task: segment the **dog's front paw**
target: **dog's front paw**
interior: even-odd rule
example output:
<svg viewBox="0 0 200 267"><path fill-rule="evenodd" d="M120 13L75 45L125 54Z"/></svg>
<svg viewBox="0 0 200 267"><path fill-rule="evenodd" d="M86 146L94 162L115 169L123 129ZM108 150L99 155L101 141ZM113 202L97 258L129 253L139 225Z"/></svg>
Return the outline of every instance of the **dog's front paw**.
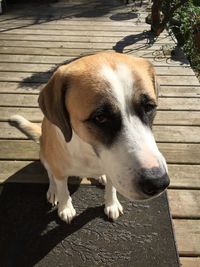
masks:
<svg viewBox="0 0 200 267"><path fill-rule="evenodd" d="M57 187L53 186L50 185L46 195L47 197L47 201L51 204L53 205L51 206L56 206L58 203L57 193L56 188Z"/></svg>
<svg viewBox="0 0 200 267"><path fill-rule="evenodd" d="M67 223L70 224L73 219L76 215L76 211L71 203L61 208L60 206L58 209L58 214L61 219Z"/></svg>
<svg viewBox="0 0 200 267"><path fill-rule="evenodd" d="M120 216L118 215L123 214L123 208L117 199L116 201L111 204L107 205L105 205L104 211L106 215L107 215L109 219L115 220Z"/></svg>
<svg viewBox="0 0 200 267"><path fill-rule="evenodd" d="M106 175L103 175L98 177L98 182L105 186L107 182L107 180Z"/></svg>

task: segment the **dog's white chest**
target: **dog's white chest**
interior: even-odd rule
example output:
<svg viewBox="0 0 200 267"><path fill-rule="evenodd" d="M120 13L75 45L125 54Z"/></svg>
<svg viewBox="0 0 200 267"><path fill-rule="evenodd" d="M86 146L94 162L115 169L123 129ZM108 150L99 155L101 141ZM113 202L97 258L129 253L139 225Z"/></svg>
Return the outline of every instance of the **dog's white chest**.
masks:
<svg viewBox="0 0 200 267"><path fill-rule="evenodd" d="M67 175L76 175L81 177L86 176L90 177L94 177L94 178L99 176L102 175L102 171L99 159L93 150L91 146L84 142L74 133L73 132L73 137L71 141L67 146L70 154L70 159L71 165L69 169L68 170L69 174Z"/></svg>

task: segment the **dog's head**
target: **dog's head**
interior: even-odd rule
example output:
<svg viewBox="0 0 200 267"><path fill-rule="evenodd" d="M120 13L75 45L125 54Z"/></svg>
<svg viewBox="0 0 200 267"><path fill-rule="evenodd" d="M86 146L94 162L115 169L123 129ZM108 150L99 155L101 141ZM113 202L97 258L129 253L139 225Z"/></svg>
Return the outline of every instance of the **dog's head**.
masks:
<svg viewBox="0 0 200 267"><path fill-rule="evenodd" d="M67 65L61 66L54 74L46 86L41 92L39 98L39 104L44 114L49 120L60 128L64 135L66 142L70 142L74 131L84 142L91 145L99 159L104 173L111 179L113 184L119 192L129 199L142 199L151 197L163 191L168 186L169 181L165 159L159 151L155 142L151 129L152 123L156 112L157 102L157 84L154 70L151 64L147 61L143 59L116 53L100 53L79 59Z"/></svg>

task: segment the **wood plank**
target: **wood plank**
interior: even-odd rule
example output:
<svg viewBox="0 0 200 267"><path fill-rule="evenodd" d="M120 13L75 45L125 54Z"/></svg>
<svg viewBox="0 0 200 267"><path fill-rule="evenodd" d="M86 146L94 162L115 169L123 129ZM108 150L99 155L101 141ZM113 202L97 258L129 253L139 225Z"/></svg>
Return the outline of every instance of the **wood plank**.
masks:
<svg viewBox="0 0 200 267"><path fill-rule="evenodd" d="M158 146L161 152L165 157L168 163L194 164L200 164L200 144L186 144L166 143L159 143Z"/></svg>
<svg viewBox="0 0 200 267"><path fill-rule="evenodd" d="M38 160L38 149L39 149L38 145L33 142L34 141L24 140L0 140L0 159L3 160L9 160L13 159L18 160ZM181 163L200 164L200 144L174 144L158 143L158 146L160 150L163 154L168 162L169 163Z"/></svg>
<svg viewBox="0 0 200 267"><path fill-rule="evenodd" d="M23 63L28 63L51 64L60 64L69 60L76 57L80 56L81 52L78 54L77 50L67 50L67 52L69 52L64 55L59 56L55 55L35 55L23 54L23 49L19 48L13 54L13 49L12 49L8 47L5 51L1 51L0 62L4 62ZM184 61L184 65L182 62L178 61L174 61L171 59L164 56L158 60L157 60L153 54L153 50L148 49L150 50L146 50L142 51L143 50L136 51L131 54L138 56L143 57L151 61L154 66L173 66L178 67L189 66L189 62L188 61ZM67 54L69 53L73 54L70 56ZM17 54L17 52L19 52L22 54ZM1 54L4 53L5 52L5 54Z"/></svg>
<svg viewBox="0 0 200 267"><path fill-rule="evenodd" d="M173 218L185 218L192 219L190 218L196 219L200 219L200 204L199 206L200 200L200 190L182 190L178 189L176 190L172 189L168 189L168 195L171 212Z"/></svg>
<svg viewBox="0 0 200 267"><path fill-rule="evenodd" d="M200 256L200 221L198 220L184 220L174 219L173 222L174 225L176 238L178 247L179 255L182 256Z"/></svg>
<svg viewBox="0 0 200 267"><path fill-rule="evenodd" d="M165 126L161 125L163 126L155 126L153 127L153 131L155 138L158 142L171 142L190 143L200 143L200 128L198 125L197 127L193 126Z"/></svg>
<svg viewBox="0 0 200 267"><path fill-rule="evenodd" d="M56 67L58 65L54 64L43 64L25 63L7 63L1 62L0 67L0 71L6 71L25 72L46 72L50 71ZM189 76L194 76L194 72L191 68L181 67L180 68L174 67L156 66L156 73L159 75L172 75L174 76L178 75ZM200 86L195 88L197 92L196 94L194 93L193 95L200 97ZM186 93L192 95L192 91L187 88ZM182 87L178 87L177 91L178 91L180 97L181 95L180 88L182 88L182 92L183 91ZM160 91L161 93L164 91Z"/></svg>
<svg viewBox="0 0 200 267"><path fill-rule="evenodd" d="M11 43L11 40L17 41L21 40L32 41L50 41L55 42L53 41L66 42L86 42L90 41L95 42L105 42L107 43L112 42L117 42L119 41L119 37L113 36L108 36L105 40L105 37L101 36L96 36L91 37L86 35L87 36L78 36L74 35L70 36L66 36L60 35L62 36L54 35L56 36L48 35L33 35L29 34L25 35L21 34L17 34L1 33L0 36L0 40L10 40ZM3 42L1 41L0 41L1 44Z"/></svg>
<svg viewBox="0 0 200 267"><path fill-rule="evenodd" d="M17 139L24 140L29 139L29 138L15 127L11 126L8 122L0 122L0 139Z"/></svg>
<svg viewBox="0 0 200 267"><path fill-rule="evenodd" d="M44 44L44 47L15 47L14 50L12 46L8 47L0 46L0 54L9 54L20 55L18 54L26 55L61 56L68 57L70 56L77 57L93 53L104 51L113 51L113 45L105 46L93 43L88 43L86 44L73 46L73 44L70 44L65 47L55 48L47 48ZM149 46L145 46L141 43L137 43L129 46L125 46L123 52L147 58L153 58L155 64L168 66L171 64L170 57L167 57L161 53L158 57L154 55L153 51L151 50ZM183 57L180 57L180 60L176 62L172 61L174 65L178 65L189 64L187 59ZM121 52L121 45L119 49Z"/></svg>
<svg viewBox="0 0 200 267"><path fill-rule="evenodd" d="M46 83L38 83L40 84L35 83L11 82L0 82L0 95L1 93L16 94L36 94L38 95L40 90L44 87Z"/></svg>
<svg viewBox="0 0 200 267"><path fill-rule="evenodd" d="M165 76L161 76L159 80L162 85L178 86L182 85L180 86L199 86L199 81L196 76L190 76L185 77L177 76L178 77L174 76L167 75Z"/></svg>
<svg viewBox="0 0 200 267"><path fill-rule="evenodd" d="M28 82L35 83L33 82L40 83L47 83L50 78L52 74L52 71L51 73L45 72L38 73L20 72L2 72L4 71L0 72L0 81L11 81L16 82L25 81L26 78L26 82Z"/></svg>
<svg viewBox="0 0 200 267"><path fill-rule="evenodd" d="M159 90L159 97L200 97L200 85L198 86L161 86ZM172 68L171 66L169 71L173 71L173 66ZM181 73L183 70L183 68L181 68L180 71ZM189 73L191 73L190 70Z"/></svg>
<svg viewBox="0 0 200 267"><path fill-rule="evenodd" d="M124 36L129 36L134 37L134 35L133 30L132 32L133 27L129 27L127 28L126 26L121 28L117 26L116 27L105 27L99 26L99 30L95 30L93 26L92 25L90 29L87 28L89 27L82 26L82 31L80 27L76 30L68 30L68 27L64 27L63 29L58 31L53 29L54 30L48 29L39 29L36 27L31 29L31 27L7 30L6 32L10 34L15 34L42 35L51 35L56 36L54 35L71 36L88 36L92 37L96 36L103 37L117 37L124 38ZM171 37L167 34L162 35L156 39L156 43L160 43L164 44L169 43L174 44L174 42ZM142 37L143 41L142 40L138 40L138 38L137 34L135 34L137 38L137 41L144 43L147 43L148 39L143 35L145 34L140 32L139 37ZM149 29L149 26L141 28L145 31ZM1 29L2 33L6 34L5 33L4 29ZM107 28L111 28L107 30L109 31L104 30Z"/></svg>
<svg viewBox="0 0 200 267"><path fill-rule="evenodd" d="M55 41L54 42L46 41L48 42L40 41L22 41L24 40L16 41L7 41L1 40L0 42L0 46L3 47L22 47L43 48L51 48L70 49L70 48L77 49L96 49L100 50L111 49L116 45L116 42L95 42L91 40L95 37L91 37L88 41L82 42L62 42L64 41L59 42ZM124 50L137 48L142 46L140 45L142 44L146 44L146 41L141 41L135 42L133 39L133 42L123 42L119 39L118 41L120 42L118 45L120 50L120 48L125 46ZM147 44L146 47L148 47Z"/></svg>
<svg viewBox="0 0 200 267"><path fill-rule="evenodd" d="M200 267L200 257L180 257L181 267Z"/></svg>
<svg viewBox="0 0 200 267"><path fill-rule="evenodd" d="M192 165L186 164L188 165L180 164L168 164L169 175L170 179L170 188L174 188L179 189L183 188L184 189L200 189L200 165Z"/></svg>
<svg viewBox="0 0 200 267"><path fill-rule="evenodd" d="M159 98L158 105L159 103L158 108L162 110L196 110L200 110L200 99L198 98L169 98L165 97L167 98Z"/></svg>
<svg viewBox="0 0 200 267"><path fill-rule="evenodd" d="M183 125L200 126L200 111L158 111L154 122L154 125L161 125L159 124L166 125ZM42 114L40 110L36 108L20 107L14 108L16 107L0 107L0 121L6 121L14 114L19 114L34 122L40 122L42 118ZM34 88L32 92L35 92Z"/></svg>
<svg viewBox="0 0 200 267"><path fill-rule="evenodd" d="M157 142L163 142L192 143L200 143L200 127L184 126L153 126L153 131L155 138ZM27 139L24 134L19 131L14 127L13 127L6 122L0 122L0 138L5 139Z"/></svg>
<svg viewBox="0 0 200 267"><path fill-rule="evenodd" d="M47 82L50 77L51 77L51 73L47 72L43 72L39 73L41 75L36 74L33 72L12 72L6 71L8 72L1 71L0 74L0 81L5 81L12 82L10 81L16 82L20 82L23 80L28 78L29 80L29 82ZM199 85L199 81L197 80L196 76L181 76L177 75L172 77L171 75L161 76L157 75L159 76L159 81L161 85L167 85L171 86L181 85L183 86L189 84L187 85L197 86ZM173 80L173 85L172 84L171 80ZM182 80L181 82L179 81Z"/></svg>
<svg viewBox="0 0 200 267"><path fill-rule="evenodd" d="M122 24L100 25L93 25L93 23L89 25L83 25L80 23L79 25L69 24L68 25L54 24L39 23L35 24L28 24L20 23L16 25L17 24L5 23L1 23L1 30L2 32L6 30L10 33L12 30L17 29L23 30L25 33L27 29L29 30L33 30L37 29L46 31L51 30L57 31L61 32L66 30L71 31L86 31L84 30L91 31L100 31L105 30L103 31L118 32L122 32L126 33L127 32L131 32L134 27L133 25L126 24ZM146 31L150 30L150 26L148 24L144 25L146 24L141 25L139 24L136 32L140 32L146 30ZM159 39L164 38L167 34L163 33L160 37L157 38Z"/></svg>
<svg viewBox="0 0 200 267"><path fill-rule="evenodd" d="M0 140L0 159L3 160L14 160L12 159L19 160L38 160L39 158L39 145L33 142L34 141L11 140Z"/></svg>
<svg viewBox="0 0 200 267"><path fill-rule="evenodd" d="M84 20L80 22L80 20L78 20L74 19L76 18L64 20L66 19L52 20L38 19L36 22L35 19L17 18L18 19L9 20L9 23L6 19L6 21L1 21L0 24L2 25L17 26L25 26L42 24L45 25L61 25L66 27L70 25L79 26L80 24L83 26L90 26L91 24L91 20ZM102 21L104 20L99 21L97 20L93 20L92 22L94 26L122 26L122 25L121 21L107 20ZM140 27L149 26L145 23L141 23L136 22L132 19L130 20L125 20L123 21L123 25L131 26L136 29L137 31L137 27L133 27L134 26L142 26Z"/></svg>
<svg viewBox="0 0 200 267"><path fill-rule="evenodd" d="M154 121L154 124L171 125L197 125L195 126L200 125L200 111L172 111L174 110L169 111L165 110L167 111L157 111L157 114Z"/></svg>
<svg viewBox="0 0 200 267"><path fill-rule="evenodd" d="M16 98L16 95L8 94L1 94L0 101L0 106L21 107L19 106L30 107L38 107L37 98L38 100L38 95L28 95L24 94L18 95Z"/></svg>
<svg viewBox="0 0 200 267"><path fill-rule="evenodd" d="M15 114L19 114L19 115L23 116L29 120L33 122L41 122L41 121L43 117L41 110L38 108L16 108L10 107L12 108L6 107L0 107L0 121L8 121L8 120L11 116Z"/></svg>
<svg viewBox="0 0 200 267"><path fill-rule="evenodd" d="M73 49L75 48L68 49L64 48L66 49L59 48L61 49L52 48L50 49L45 48L41 48L23 47L15 47L15 49L14 49L11 47L0 47L0 54L21 55L28 55L55 56L62 56L67 57L71 56L76 57L84 55L86 55L89 53L95 53L103 51L102 49L98 50L99 49L92 49L92 45L90 48L91 49L83 49L85 48L79 49ZM166 62L166 59L163 60ZM109 51L111 50L107 50L105 51ZM144 53L147 54L147 52Z"/></svg>
<svg viewBox="0 0 200 267"><path fill-rule="evenodd" d="M39 161L34 162L30 161L0 161L0 170L1 168L0 177L0 183L7 182L16 182L21 183L19 182L26 183L47 183L48 181L47 175L46 172L43 167L40 163Z"/></svg>
<svg viewBox="0 0 200 267"><path fill-rule="evenodd" d="M200 99L196 98L159 98L159 106L158 106L160 110L196 110L196 111L200 110ZM38 96L36 95L24 94L19 94L17 98L16 99L16 95L2 93L0 99L0 106L6 106L15 107L19 106L30 107L38 107L37 100ZM41 78L40 74L39 76L39 80L38 80L38 76L36 74L30 81L30 82L34 81L39 81L43 82L47 79L48 73L47 75ZM27 77L24 73L19 73L18 77L20 78L20 77L24 79ZM7 77L9 77L9 75L7 72ZM36 87L34 88L37 88L37 84L35 85Z"/></svg>
<svg viewBox="0 0 200 267"><path fill-rule="evenodd" d="M79 7L78 14L69 14L69 7L71 7L72 9L72 5L68 5L68 7L64 6L65 7L59 8L59 13L56 7L52 10L56 12L53 12L53 14L51 9L51 16L49 16L49 10L48 10L45 5L45 9L35 10L21 4L20 5L20 9L18 5L13 5L12 3L12 10L8 10L10 12L2 15L0 21L19 19L19 20L23 19L24 20L34 20L39 17L38 21L43 21L43 20L47 21L62 20L67 21L72 19L78 21L91 21L91 17L85 16L80 16L80 5ZM116 6L112 6L112 11L114 14L118 11L125 12L125 13L130 12L130 6L126 6L124 4ZM107 21L110 15L110 11L109 13L106 13L101 16L97 16L93 15L92 20L97 21ZM137 13L142 15L139 17L144 19L147 15L147 12L141 11L140 9L140 13L136 10L136 14ZM88 9L93 11L93 6L91 6L91 2L90 1L88 8L87 6ZM73 0L73 8L77 6L74 5L75 2ZM108 6L104 4L103 6L104 8ZM25 9L26 13L22 11ZM84 8L86 8L86 5L84 5ZM109 6L109 9L111 9L111 6ZM96 6L96 10L98 10L97 8Z"/></svg>
<svg viewBox="0 0 200 267"><path fill-rule="evenodd" d="M67 21L71 20L79 22L90 21L91 21L91 15L87 16L80 16L80 8L79 10L79 14L73 12L73 13L69 12L68 8L63 8L63 13L57 13L57 9L54 9L54 11L51 10L51 16L49 16L49 10L44 10L39 13L35 14L28 14L29 11L27 7L26 10L26 14L18 12L17 7L18 6L13 7L14 12L12 15L9 10L9 15L5 16L5 14L1 17L0 22L6 21L8 22L15 19L19 20L23 19L24 20L35 20L36 23L38 17L38 22L45 21L51 21L62 20ZM128 10L124 5L123 7L115 9L113 6L112 11L112 13L109 12L100 16L99 16L98 11L97 9L95 13L93 9L92 12L92 20L100 22L107 21L113 21L109 18L113 15L116 14L117 11L125 13L130 12L130 7ZM139 16L140 16L139 20L139 22L137 18L136 21L139 24L146 24L145 21L145 17L147 16L147 12L138 12ZM22 9L23 11L23 8L20 3L21 10ZM93 6L90 6L90 12L92 7ZM33 12L33 9L31 9L31 12ZM74 10L74 5L73 8Z"/></svg>
<svg viewBox="0 0 200 267"><path fill-rule="evenodd" d="M7 54L1 54L0 57L0 62L23 63L29 63L46 64L59 64L67 60L74 58L74 56L65 56L67 55L61 56L45 56L41 54L41 55L23 55L12 54L11 52L11 55Z"/></svg>
<svg viewBox="0 0 200 267"><path fill-rule="evenodd" d="M6 71L23 72L45 72L52 71L56 66L56 64L36 64L30 63L26 64L22 63L2 63L1 61L0 66L0 71Z"/></svg>
<svg viewBox="0 0 200 267"><path fill-rule="evenodd" d="M50 11L47 9L40 12L42 13L32 14L28 14L29 11L27 7L26 10L26 14L22 13L22 14L18 13L17 6L13 9L14 11L13 15L9 9L9 14L5 14L1 15L0 23L5 23L3 22L12 23L17 20L17 21L21 22L23 21L27 23L25 24L34 24L32 23L39 24L49 22L53 24L54 20L56 23L60 21L60 24L67 23L71 21L77 24L81 24L81 22L89 22L91 21L91 17L85 16L80 16L80 14L72 13L69 14L69 7L67 8L63 8L63 13L57 13L57 8L54 9L54 11ZM118 8L112 7L112 12L110 12L106 13L101 16L97 15L97 16L94 15L98 13L98 11L95 6L96 11L95 13L94 10L91 10L92 6L90 4L90 9L88 10L92 11L92 21L98 22L117 22L117 20L111 19L110 20L110 16L115 15L117 11L120 12L120 11L126 15L128 12L132 12L129 6L129 9L125 6ZM123 24L130 21L135 24L135 23L140 25L141 23L142 25L146 24L145 22L145 17L147 16L147 12L144 12L140 10L140 12L134 12L133 16L134 15L139 15L139 20L138 22L138 17L134 17L128 20L123 20ZM71 7L71 8L76 10L75 6ZM21 10L22 9L23 11L23 8L20 3ZM51 14L51 16L49 16L49 11ZM80 9L79 7L79 13L80 11L81 7ZM30 11L33 12L33 10ZM106 7L105 5L104 8Z"/></svg>
<svg viewBox="0 0 200 267"><path fill-rule="evenodd" d="M83 31L71 31L66 29L61 32L62 31L50 30L31 29L26 28L28 29L14 29L7 31L10 34L19 34L38 35L51 35L77 36L100 36L108 37L113 36L123 38L124 36L124 31L105 31L101 29L100 31L89 31L86 29ZM125 35L132 35L133 33L132 29L131 31L126 31ZM163 39L162 41L164 43L165 43Z"/></svg>

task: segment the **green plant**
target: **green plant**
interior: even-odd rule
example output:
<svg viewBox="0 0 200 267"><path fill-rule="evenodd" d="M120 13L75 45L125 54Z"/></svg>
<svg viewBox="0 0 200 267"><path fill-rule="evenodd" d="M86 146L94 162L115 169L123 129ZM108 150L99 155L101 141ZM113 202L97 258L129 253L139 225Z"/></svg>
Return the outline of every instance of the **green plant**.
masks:
<svg viewBox="0 0 200 267"><path fill-rule="evenodd" d="M188 1L188 3L178 9L175 14L174 17L178 22L179 20L180 30L180 37L177 39L181 39L180 42L184 51L189 59L194 69L200 74L200 43L199 34L198 30L200 29L199 24L200 26L200 0L195 0L191 1Z"/></svg>

